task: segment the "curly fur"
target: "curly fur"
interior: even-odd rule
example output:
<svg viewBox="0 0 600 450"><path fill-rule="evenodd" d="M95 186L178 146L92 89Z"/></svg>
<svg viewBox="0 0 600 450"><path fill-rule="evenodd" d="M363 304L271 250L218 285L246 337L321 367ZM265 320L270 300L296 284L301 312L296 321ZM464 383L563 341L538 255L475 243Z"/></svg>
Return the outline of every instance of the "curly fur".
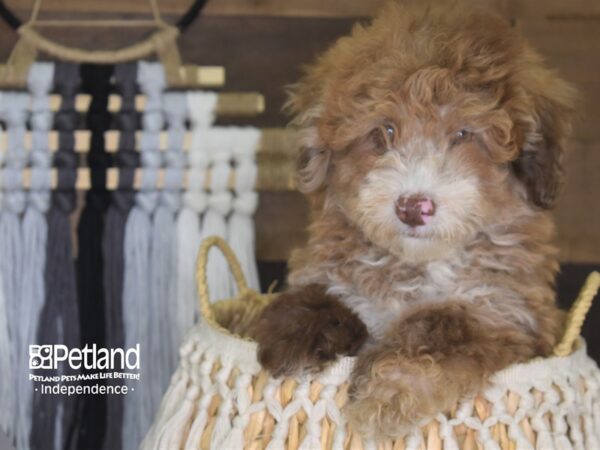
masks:
<svg viewBox="0 0 600 450"><path fill-rule="evenodd" d="M250 332L251 336L259 342L268 342L273 335L280 337L269 345L260 347L258 357L261 364L269 369L276 376L297 374L301 372L317 372L323 369L327 363L333 360L339 355L354 355L362 345L367 337L366 327L357 315L334 298L327 295L323 286L309 285L298 289L291 289L281 295L266 307ZM281 355L293 355L293 358L282 358Z"/></svg>
<svg viewBox="0 0 600 450"><path fill-rule="evenodd" d="M289 282L293 290L279 306L279 314L264 318L259 346L262 352L291 345L302 346L302 365L311 366L308 343L327 331L327 323L294 339L281 330L294 325L302 313L292 298L308 286L322 287L311 295L356 313L366 326L370 338L358 353L358 362L352 378L347 414L353 426L374 437L400 436L414 423L453 406L461 396L474 393L492 372L510 364L550 352L560 332L563 316L555 305L554 280L558 265L552 241L554 228L550 213L563 177L561 163L573 108L574 90L544 66L538 54L501 17L461 2L390 3L369 26L356 25L349 37L342 38L313 65L302 80L291 88L288 106L301 133L297 184L311 199L313 217L308 245L292 254ZM410 227L398 220L394 205L400 195L426 195L436 202L435 216L423 226ZM293 361L296 353L282 351L263 364L272 371ZM348 331L353 349L363 343Z"/></svg>

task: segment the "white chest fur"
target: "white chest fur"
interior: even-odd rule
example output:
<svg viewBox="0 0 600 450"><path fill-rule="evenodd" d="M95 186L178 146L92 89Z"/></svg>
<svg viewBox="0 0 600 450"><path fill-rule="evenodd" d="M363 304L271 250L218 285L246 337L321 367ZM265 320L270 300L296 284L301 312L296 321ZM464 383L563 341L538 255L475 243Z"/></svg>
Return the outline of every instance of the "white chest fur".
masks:
<svg viewBox="0 0 600 450"><path fill-rule="evenodd" d="M471 258L464 254L415 266L404 263L392 256L387 256L375 261L362 259L337 270L328 271L328 292L339 297L344 304L357 313L366 325L371 336L376 340L382 339L390 328L413 309L424 305L439 304L451 301L464 302L487 312L482 315L493 325L504 323L508 325L521 324L530 329L536 328L536 323L522 296L515 290L507 289L506 277L511 277L507 274L488 276L488 269L474 267Z"/></svg>
<svg viewBox="0 0 600 450"><path fill-rule="evenodd" d="M390 326L414 307L425 304L440 303L454 297L458 283L460 264L452 263L447 260L431 262L417 267L403 264L393 257L384 257L377 261L362 260L338 273L329 272L329 293L337 296L350 308L357 313L366 325L371 336L377 339L382 338Z"/></svg>

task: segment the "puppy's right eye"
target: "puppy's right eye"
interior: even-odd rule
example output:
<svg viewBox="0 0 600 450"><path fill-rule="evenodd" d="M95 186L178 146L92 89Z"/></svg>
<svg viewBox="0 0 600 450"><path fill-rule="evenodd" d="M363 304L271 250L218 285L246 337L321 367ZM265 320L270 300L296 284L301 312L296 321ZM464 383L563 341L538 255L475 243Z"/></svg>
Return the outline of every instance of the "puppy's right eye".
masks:
<svg viewBox="0 0 600 450"><path fill-rule="evenodd" d="M374 129L371 133L373 137L378 153L383 153L393 147L396 136L396 130L394 126L390 124L385 124Z"/></svg>

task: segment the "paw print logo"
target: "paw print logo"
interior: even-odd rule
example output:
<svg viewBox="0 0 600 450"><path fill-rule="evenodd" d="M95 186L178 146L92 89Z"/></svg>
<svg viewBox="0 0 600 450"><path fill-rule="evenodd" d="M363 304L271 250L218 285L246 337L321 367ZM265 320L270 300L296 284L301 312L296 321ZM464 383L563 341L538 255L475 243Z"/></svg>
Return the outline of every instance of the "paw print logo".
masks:
<svg viewBox="0 0 600 450"><path fill-rule="evenodd" d="M30 345L29 350L29 369L52 369L52 345Z"/></svg>

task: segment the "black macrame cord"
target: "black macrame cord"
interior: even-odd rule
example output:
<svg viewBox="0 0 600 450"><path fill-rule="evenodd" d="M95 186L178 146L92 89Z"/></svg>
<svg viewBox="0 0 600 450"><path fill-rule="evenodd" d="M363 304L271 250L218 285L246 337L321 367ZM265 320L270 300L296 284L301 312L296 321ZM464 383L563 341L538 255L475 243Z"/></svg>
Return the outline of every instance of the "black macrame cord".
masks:
<svg viewBox="0 0 600 450"><path fill-rule="evenodd" d="M74 107L74 101L79 85L79 66L71 63L57 63L55 67L55 89L61 96L61 106L54 119L56 128L59 133L59 148L54 157L54 165L58 171L58 185L52 195L51 207L47 215L48 227L47 248L46 246L45 289L46 301L40 317L38 332L38 344L63 344L70 348L80 347L80 333L74 261L71 242L72 238L70 216L76 206L75 184L77 173L77 157L74 146L74 132L77 127L78 117ZM76 437L78 425L78 400L76 396L56 395L42 395L38 390L34 395L33 421L30 445L33 450L44 450L57 439L56 434L60 434L60 448L71 450L76 448ZM43 375L73 375L79 372L66 365L61 365L61 373L51 373L44 371ZM62 425L57 426L57 417L62 413ZM69 382L70 386L78 382Z"/></svg>
<svg viewBox="0 0 600 450"><path fill-rule="evenodd" d="M91 171L91 187L85 197L85 206L81 214L77 230L79 245L77 268L82 345L105 347L104 286L102 243L105 216L110 198L106 185L106 170L110 165L110 156L105 150L104 134L110 126L111 117L107 109L111 75L115 66L83 64L80 71L83 91L90 94L92 98L86 119L86 126L91 132L90 150L88 154L88 165ZM81 449L96 450L101 448L106 420L106 398L100 395L83 396L84 404L78 445ZM103 381L93 380L103 386Z"/></svg>

